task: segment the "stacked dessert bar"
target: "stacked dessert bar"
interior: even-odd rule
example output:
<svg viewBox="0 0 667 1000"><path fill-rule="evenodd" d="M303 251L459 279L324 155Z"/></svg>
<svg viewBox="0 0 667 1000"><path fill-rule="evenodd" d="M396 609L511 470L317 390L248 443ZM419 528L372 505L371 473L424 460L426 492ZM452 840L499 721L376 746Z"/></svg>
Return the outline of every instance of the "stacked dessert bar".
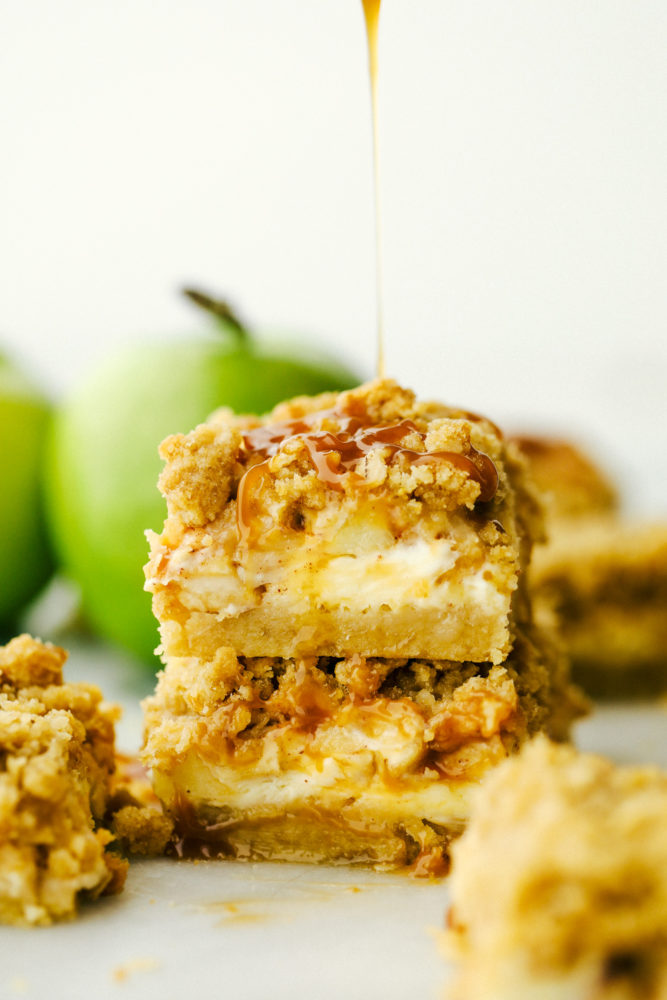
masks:
<svg viewBox="0 0 667 1000"><path fill-rule="evenodd" d="M176 822L178 851L214 856L357 863L434 872L447 864L448 844L467 822L470 792L486 772L538 730L563 738L579 706L558 653L532 622L524 577L539 516L516 449L489 420L441 405L422 402L390 380L378 380L348 392L291 400L265 418L237 417L224 409L189 434L170 437L160 448L166 464L159 483L169 510L161 536L149 533L151 553L146 575L160 629L164 667L154 696L145 703L146 739L144 758L152 770L155 789Z"/></svg>
<svg viewBox="0 0 667 1000"><path fill-rule="evenodd" d="M607 475L574 444L543 438L517 438L520 450L528 462L530 474L545 497L547 544L536 546L530 572L535 609L540 619L554 618L571 659L574 676L592 696L603 698L644 696L667 691L667 523L663 520L647 520L626 513Z"/></svg>

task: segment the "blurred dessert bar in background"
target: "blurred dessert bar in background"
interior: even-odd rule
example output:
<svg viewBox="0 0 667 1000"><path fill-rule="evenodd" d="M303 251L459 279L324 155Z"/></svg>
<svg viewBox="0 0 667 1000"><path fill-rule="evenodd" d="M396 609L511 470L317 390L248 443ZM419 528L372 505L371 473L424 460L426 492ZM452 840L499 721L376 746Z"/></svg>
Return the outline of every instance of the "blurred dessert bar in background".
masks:
<svg viewBox="0 0 667 1000"><path fill-rule="evenodd" d="M667 690L667 523L648 523L596 517L554 531L549 546L535 552L533 571L537 608L555 612L561 634L571 657L574 676L591 695L602 697L639 697Z"/></svg>
<svg viewBox="0 0 667 1000"><path fill-rule="evenodd" d="M559 1000L662 1000L667 994L667 774L652 767L618 767L601 757L582 753L539 737L514 758L501 764L477 792L469 828L454 846L446 950L461 963L447 997L456 1000L518 1000L539 997Z"/></svg>
<svg viewBox="0 0 667 1000"><path fill-rule="evenodd" d="M621 505L616 488L600 467L578 446L571 442L553 438L523 435L512 438L528 462L531 476L540 493L549 522L616 513Z"/></svg>
<svg viewBox="0 0 667 1000"><path fill-rule="evenodd" d="M545 439L521 437L516 439L529 464L535 483L543 493L547 519L547 544L536 547L530 572L538 619L554 616L557 627L571 657L574 677L592 695L602 697L638 697L667 690L667 520L652 522L624 515L617 493L603 472L573 444Z"/></svg>
<svg viewBox="0 0 667 1000"><path fill-rule="evenodd" d="M391 380L378 380L346 393L297 398L276 408L268 418L237 417L223 410L189 434L168 438L160 448L166 464L159 483L169 510L161 536L149 532L151 552L146 574L160 628L165 666L154 697L145 703L146 741L144 756L158 794L176 822L178 852L196 851L211 856L350 862L395 867L411 864L422 873L445 869L449 841L467 821L469 793L483 774L540 729L563 738L582 704L568 682L566 665L546 633L533 626L525 579L533 537L542 530L538 505L526 484L518 450L485 418L437 404L423 404Z"/></svg>

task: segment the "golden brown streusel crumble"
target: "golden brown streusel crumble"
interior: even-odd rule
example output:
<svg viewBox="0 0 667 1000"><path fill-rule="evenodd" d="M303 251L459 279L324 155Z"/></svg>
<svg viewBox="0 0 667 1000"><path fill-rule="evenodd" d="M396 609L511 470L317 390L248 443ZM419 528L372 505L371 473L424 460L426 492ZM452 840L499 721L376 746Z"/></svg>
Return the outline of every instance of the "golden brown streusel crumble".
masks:
<svg viewBox="0 0 667 1000"><path fill-rule="evenodd" d="M118 835L109 829L115 795L127 796L120 788L128 783L117 773L113 730L120 710L104 701L97 687L87 684L67 684L63 679L64 650L22 634L0 649L0 922L37 925L75 916L78 900L122 891L128 864L116 850ZM143 812L139 802L131 796L133 806Z"/></svg>
<svg viewBox="0 0 667 1000"><path fill-rule="evenodd" d="M468 830L453 848L452 905L449 916L448 946L463 963L450 996L467 1000L519 998L547 995L555 1000L662 1000L667 988L667 840L664 835L667 818L667 774L651 767L617 767L608 760L538 738L488 776L477 794Z"/></svg>
<svg viewBox="0 0 667 1000"><path fill-rule="evenodd" d="M119 889L118 865L106 849L113 837L102 825L114 766L114 724L118 710L104 703L99 691L92 686L64 684L62 674L65 651L23 635L0 649L0 919L10 923L43 924L74 914L79 893L93 898L111 887Z"/></svg>

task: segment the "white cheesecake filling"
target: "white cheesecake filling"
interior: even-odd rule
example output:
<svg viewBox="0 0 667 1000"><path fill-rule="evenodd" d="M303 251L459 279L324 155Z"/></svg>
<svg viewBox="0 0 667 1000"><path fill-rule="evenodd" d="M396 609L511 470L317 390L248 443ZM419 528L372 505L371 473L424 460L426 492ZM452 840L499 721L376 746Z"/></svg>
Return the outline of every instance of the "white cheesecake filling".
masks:
<svg viewBox="0 0 667 1000"><path fill-rule="evenodd" d="M275 774L258 773L255 769L241 769L226 765L205 763L194 752L168 773L157 772L154 776L155 791L168 806L175 802L177 793L184 793L196 810L203 806L236 809L249 819L276 816L308 809L339 814L343 809L350 818L357 814L379 821L399 822L406 817L421 817L448 827L463 827L470 814L470 796L479 783L471 781L444 782L433 774L407 780L400 794L378 774L360 784L349 775L347 768L334 758L329 758L318 767L288 770ZM364 767L370 760L357 762Z"/></svg>
<svg viewBox="0 0 667 1000"><path fill-rule="evenodd" d="M343 610L355 615L379 606L390 611L410 607L421 610L440 609L445 612L448 605L484 606L486 618L497 619L508 615L510 596L497 583L497 568L485 559L475 571L458 572L459 555L451 539L417 539L407 542L397 542L382 551L333 553L315 542L300 546L287 547L268 553L253 553L244 566L236 566L226 554L203 550L192 552L183 549L172 555L169 572L163 575L161 583L174 582L179 586L179 599L188 610L213 613L220 619L231 618L265 603L289 605L293 612L304 612L313 607L323 610Z"/></svg>
<svg viewBox="0 0 667 1000"><path fill-rule="evenodd" d="M192 747L168 768L154 767L154 781L157 794L169 806L176 805L182 795L195 807L229 808L251 819L285 814L306 809L372 817L379 822L399 822L407 816L424 818L454 828L464 824L470 812L470 794L478 784L480 773L447 781L434 769L422 766L432 735L422 715L405 702L395 701L372 707L349 706L339 713L335 721L320 724L312 734L281 726L261 738L261 755L246 763L235 756L211 760ZM489 766L506 755L498 736L485 741Z"/></svg>

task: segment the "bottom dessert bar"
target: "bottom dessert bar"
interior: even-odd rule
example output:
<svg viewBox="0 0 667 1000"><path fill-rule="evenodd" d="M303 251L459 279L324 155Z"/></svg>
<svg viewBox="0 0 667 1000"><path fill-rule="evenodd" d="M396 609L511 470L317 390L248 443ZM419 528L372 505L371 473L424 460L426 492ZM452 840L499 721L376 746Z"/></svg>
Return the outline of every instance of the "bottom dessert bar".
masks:
<svg viewBox="0 0 667 1000"><path fill-rule="evenodd" d="M511 657L501 666L443 661L349 658L238 658L230 648L221 649L212 662L172 659L160 679L155 696L145 702L147 740L143 760L152 770L155 789L176 824L175 852L198 856L360 864L388 869L412 865L417 873L428 874L446 870L450 840L461 832L468 817L470 792L487 770L518 749L531 734L540 730L562 739L582 704L567 683L566 670L545 634L518 635Z"/></svg>
<svg viewBox="0 0 667 1000"><path fill-rule="evenodd" d="M667 523L643 521L623 513L615 486L597 462L569 442L530 437L515 439L528 465L532 479L541 492L546 514L546 543L535 547L529 573L537 618L556 626L572 661L573 677L588 693L598 698L643 697L667 690Z"/></svg>
<svg viewBox="0 0 667 1000"><path fill-rule="evenodd" d="M591 517L552 527L550 544L536 549L531 572L537 614L545 618L553 613L571 658L573 674L589 693L598 697L636 697L667 690L667 524Z"/></svg>

